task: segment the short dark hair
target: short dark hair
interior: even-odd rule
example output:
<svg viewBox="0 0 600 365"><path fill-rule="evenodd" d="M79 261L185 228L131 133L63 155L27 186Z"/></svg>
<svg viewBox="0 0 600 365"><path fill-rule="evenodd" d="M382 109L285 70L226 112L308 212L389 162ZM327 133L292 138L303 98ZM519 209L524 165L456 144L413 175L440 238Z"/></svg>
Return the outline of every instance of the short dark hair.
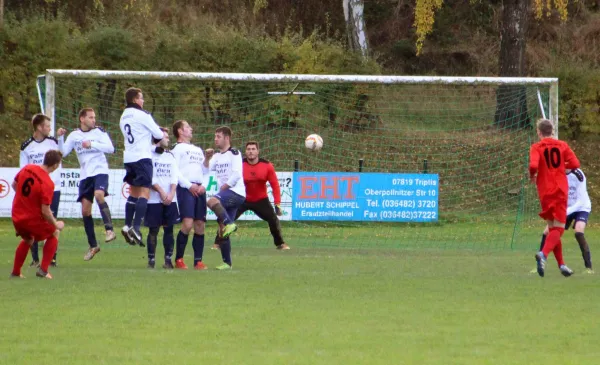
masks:
<svg viewBox="0 0 600 365"><path fill-rule="evenodd" d="M35 131L39 125L43 124L46 121L50 121L50 118L47 116L43 114L39 113L34 115L31 122L32 124L33 130Z"/></svg>
<svg viewBox="0 0 600 365"><path fill-rule="evenodd" d="M537 128L542 136L547 137L548 137L552 136L554 128L553 122L547 119L539 119L537 123Z"/></svg>
<svg viewBox="0 0 600 365"><path fill-rule="evenodd" d="M94 109L92 108L83 108L79 111L78 116L80 120L82 117L86 117L88 112L94 112Z"/></svg>
<svg viewBox="0 0 600 365"><path fill-rule="evenodd" d="M259 143L255 141L248 141L245 146L247 148L248 146L255 145L258 151L259 147Z"/></svg>
<svg viewBox="0 0 600 365"><path fill-rule="evenodd" d="M160 130L168 134L169 132L168 128L163 127L159 127ZM152 141L153 144L155 144L159 143L162 139L153 138Z"/></svg>
<svg viewBox="0 0 600 365"><path fill-rule="evenodd" d="M129 88L125 93L125 97L127 105L128 104L133 104L135 99L137 98L140 93L142 93L142 90L138 88Z"/></svg>
<svg viewBox="0 0 600 365"><path fill-rule="evenodd" d="M175 121L172 127L172 131L175 138L179 138L179 129L183 128L183 124L188 122L185 120L178 120L176 121Z"/></svg>
<svg viewBox="0 0 600 365"><path fill-rule="evenodd" d="M215 133L221 133L225 136L232 137L232 130L227 126L221 126L216 129Z"/></svg>
<svg viewBox="0 0 600 365"><path fill-rule="evenodd" d="M45 153L44 157L43 164L44 165L48 167L55 165L61 162L62 158L62 154L60 151L56 150L49 150Z"/></svg>

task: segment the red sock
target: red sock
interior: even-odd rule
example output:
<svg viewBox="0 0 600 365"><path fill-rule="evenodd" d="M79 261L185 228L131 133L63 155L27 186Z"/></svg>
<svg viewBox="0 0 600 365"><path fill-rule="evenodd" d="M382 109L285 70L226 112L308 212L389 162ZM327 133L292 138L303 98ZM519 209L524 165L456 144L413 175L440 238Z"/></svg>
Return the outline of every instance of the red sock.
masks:
<svg viewBox="0 0 600 365"><path fill-rule="evenodd" d="M49 266L57 249L58 244L58 240L54 235L46 240L43 250L43 255L40 267L44 272L48 272Z"/></svg>
<svg viewBox="0 0 600 365"><path fill-rule="evenodd" d="M555 246L554 250L553 251L559 267L565 264L564 262L562 248L562 244L560 241L559 244Z"/></svg>
<svg viewBox="0 0 600 365"><path fill-rule="evenodd" d="M21 269L26 259L29 252L30 246L26 244L24 240L21 240L16 250L12 274L18 276L21 274Z"/></svg>
<svg viewBox="0 0 600 365"><path fill-rule="evenodd" d="M550 227L548 235L542 251L546 259L551 252L553 252L555 247L561 242L560 238L565 229L561 227Z"/></svg>

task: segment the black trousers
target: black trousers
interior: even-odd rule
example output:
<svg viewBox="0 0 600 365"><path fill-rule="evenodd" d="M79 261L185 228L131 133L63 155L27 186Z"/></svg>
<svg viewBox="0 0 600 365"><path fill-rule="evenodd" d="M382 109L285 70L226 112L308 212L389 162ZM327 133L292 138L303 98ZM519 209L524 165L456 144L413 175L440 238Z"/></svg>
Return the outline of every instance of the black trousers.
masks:
<svg viewBox="0 0 600 365"><path fill-rule="evenodd" d="M268 198L266 198L256 202L244 202L237 211L235 219L236 221L245 211L252 211L261 219L267 222L272 236L274 240L274 245L278 246L284 243L281 232L280 222L275 212L275 211Z"/></svg>

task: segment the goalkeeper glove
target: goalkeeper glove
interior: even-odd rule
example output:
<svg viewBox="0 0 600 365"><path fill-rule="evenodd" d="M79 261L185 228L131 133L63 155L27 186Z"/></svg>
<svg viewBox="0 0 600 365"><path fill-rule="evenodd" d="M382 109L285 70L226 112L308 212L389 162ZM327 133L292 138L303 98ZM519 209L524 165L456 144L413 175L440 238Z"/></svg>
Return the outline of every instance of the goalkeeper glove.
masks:
<svg viewBox="0 0 600 365"><path fill-rule="evenodd" d="M282 216L283 214L282 210L281 209L280 204L275 204L275 211L277 216Z"/></svg>

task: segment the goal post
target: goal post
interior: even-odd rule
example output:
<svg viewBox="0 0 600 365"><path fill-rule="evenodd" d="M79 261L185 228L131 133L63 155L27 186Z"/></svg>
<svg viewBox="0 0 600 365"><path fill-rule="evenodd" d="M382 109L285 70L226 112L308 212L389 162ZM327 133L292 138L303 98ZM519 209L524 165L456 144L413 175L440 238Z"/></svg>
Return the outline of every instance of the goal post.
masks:
<svg viewBox="0 0 600 365"><path fill-rule="evenodd" d="M273 162L282 186L282 199L286 215L282 217L284 239L295 245L343 247L480 248L485 249L531 247L539 229L532 224L537 204L534 191L526 180L528 148L535 137L534 122L544 114L558 127L558 78L455 77L360 75L317 75L79 70L47 70L45 77L45 113L52 117L53 128L65 127L70 131L78 126L76 113L82 106L97 109L97 122L108 131L117 150L109 158L114 192L110 205L117 219L122 216L127 190L122 184L122 139L118 124L124 103L124 91L129 87L140 87L145 94L145 107L161 126L170 127L175 120L187 119L194 129L194 142L204 149L211 147L214 128L225 123L234 130L234 145L242 150L247 141L256 140L260 145L261 155ZM270 240L268 228L254 216L243 215L238 241L242 245L263 246ZM414 194L407 197L357 197L353 206L349 194L343 203L329 202L335 194L358 186L362 194ZM326 212L320 211L301 199L302 188L308 197L316 185L324 189L315 201L334 208ZM304 149L304 138L314 132L324 138L324 150L313 152ZM517 103L523 103L511 117L500 124L493 119L498 107L508 107ZM63 189L62 213L78 220L78 207ZM72 179L79 167L73 155L65 161L65 179ZM499 96L497 88L509 85L514 92ZM364 185L353 185L353 177L358 172ZM422 192L436 197L418 200L415 195ZM546 97L548 109L545 114L539 99ZM417 210L417 205L435 205L435 209ZM68 180L66 190L77 184ZM348 220L350 210L360 207Z"/></svg>

